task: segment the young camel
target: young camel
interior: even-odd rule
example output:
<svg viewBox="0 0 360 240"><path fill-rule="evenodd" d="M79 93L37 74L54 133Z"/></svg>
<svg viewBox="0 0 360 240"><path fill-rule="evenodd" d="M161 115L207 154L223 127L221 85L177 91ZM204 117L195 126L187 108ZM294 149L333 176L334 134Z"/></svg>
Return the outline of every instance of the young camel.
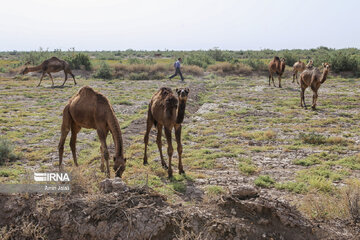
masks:
<svg viewBox="0 0 360 240"><path fill-rule="evenodd" d="M58 148L59 150L59 167L62 171L62 161L65 141L70 129L71 131L71 136L70 145L75 165L78 166L76 154L76 142L77 134L82 127L85 128L96 129L101 145L100 149L101 153L101 171L104 172L104 159L106 164L106 176L110 178L109 161L109 153L107 148L106 139L109 132L111 132L115 146L114 167L117 177L121 177L125 169L126 160L124 157L122 136L119 124L109 100L105 96L89 87L85 86L80 89L77 94L70 99L63 112L63 120L61 130L61 136Z"/></svg>
<svg viewBox="0 0 360 240"><path fill-rule="evenodd" d="M144 165L148 164L147 148L150 130L154 124L157 129L157 140L156 140L160 154L161 162L162 166L166 169L168 169L168 175L170 179L172 176L172 165L171 165L173 150L171 132L173 128L175 128L175 132L179 162L178 163L179 174L184 174L181 156L182 155L181 132L182 124L184 117L186 104L189 92L189 88L181 89L176 89L177 97L174 94L170 88L163 87L154 94L149 104L146 131L144 138L145 147L144 156ZM161 139L163 126L164 128L168 146L167 152L169 159L169 165L167 166L164 160L162 152L162 143Z"/></svg>
<svg viewBox="0 0 360 240"><path fill-rule="evenodd" d="M53 88L54 84L53 78L51 74L53 72L58 72L63 70L65 74L65 80L61 86L64 86L65 82L66 82L68 77L67 76L69 73L72 77L75 85L77 84L75 80L75 78L72 72L71 71L69 64L65 61L59 59L55 57L50 58L44 61L44 62L37 66L33 67L27 67L21 72L23 75L28 73L30 72L41 71L42 73L39 84L36 86L39 87L40 85L42 80L46 73L48 74L51 79Z"/></svg>
<svg viewBox="0 0 360 240"><path fill-rule="evenodd" d="M279 84L279 88L281 88L281 77L284 72L285 68L285 59L283 58L280 59L279 57L275 56L271 61L268 66L269 74L269 87L270 85L270 81L272 78L273 86L276 87L275 85L273 76L275 73L278 74Z"/></svg>
<svg viewBox="0 0 360 240"><path fill-rule="evenodd" d="M330 64L326 63L323 63L323 72L321 73L318 68L311 69L307 69L301 73L300 77L301 91L301 107L306 107L304 95L305 91L308 86L310 86L313 92L313 97L312 108L315 109L316 107L316 103L318 96L318 90L321 85L322 84L326 81L330 68Z"/></svg>
<svg viewBox="0 0 360 240"><path fill-rule="evenodd" d="M293 67L293 84L295 80L295 77L298 85L299 85L298 78L297 72L298 73L299 71L299 73L303 72L306 68L312 68L313 66L313 60L309 60L309 61L306 66L305 63L300 60L294 64Z"/></svg>

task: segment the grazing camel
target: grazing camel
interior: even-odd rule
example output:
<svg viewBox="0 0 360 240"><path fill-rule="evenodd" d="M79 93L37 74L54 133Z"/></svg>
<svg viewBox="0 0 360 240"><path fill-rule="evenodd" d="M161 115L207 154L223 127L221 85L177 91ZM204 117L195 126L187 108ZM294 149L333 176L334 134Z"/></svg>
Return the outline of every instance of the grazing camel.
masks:
<svg viewBox="0 0 360 240"><path fill-rule="evenodd" d="M170 179L172 176L172 167L171 163L173 151L171 134L172 128L175 128L175 132L179 162L178 163L179 174L185 174L182 163L181 154L182 156L181 131L181 124L184 118L187 99L189 92L189 88L181 89L176 89L177 98L171 89L166 87L163 87L154 94L149 104L146 131L144 138L145 147L143 164L148 165L147 148L150 130L154 124L157 129L157 140L156 140L160 154L161 162L162 166L166 169L168 169L168 175ZM167 152L169 159L169 166L167 166L164 160L162 152L162 143L161 139L163 126L164 128L168 146Z"/></svg>
<svg viewBox="0 0 360 240"><path fill-rule="evenodd" d="M75 85L77 84L75 80L75 78L71 70L69 65L66 61L58 59L59 58L53 57L51 58L44 61L44 62L37 66L33 67L27 67L21 72L23 75L32 72L38 71L42 72L42 77L41 75L40 81L37 87L40 86L42 80L46 73L48 74L52 81L52 86L54 86L54 82L52 77L51 72L58 72L63 70L65 74L65 80L62 85L63 87L67 80L67 76L69 73L72 77Z"/></svg>
<svg viewBox="0 0 360 240"><path fill-rule="evenodd" d="M285 68L285 59L283 58L280 59L279 57L275 56L271 62L270 62L268 67L269 71L269 87L270 85L270 80L271 78L274 86L275 87L276 87L275 85L273 76L275 73L278 74L279 84L279 88L281 88L281 77L284 72Z"/></svg>
<svg viewBox="0 0 360 240"><path fill-rule="evenodd" d="M89 87L85 86L80 89L77 94L70 99L69 102L65 107L63 113L63 120L61 130L61 136L58 148L59 150L59 168L62 169L62 161L65 141L70 129L71 131L71 136L70 145L75 165L78 166L76 154L76 142L77 134L82 127L85 128L96 129L101 145L100 149L101 153L101 171L104 172L104 159L106 164L106 173L107 177L110 177L109 163L109 153L107 148L106 139L109 132L111 132L115 146L114 167L117 177L121 177L125 169L126 160L124 157L122 136L119 124L109 100L105 96Z"/></svg>
<svg viewBox="0 0 360 240"><path fill-rule="evenodd" d="M309 60L308 64L306 66L304 62L300 62L302 61L300 60L294 64L293 67L293 84L295 80L295 77L298 85L299 85L297 73L299 72L299 73L303 72L306 68L312 68L313 66L313 60Z"/></svg>
<svg viewBox="0 0 360 240"><path fill-rule="evenodd" d="M300 76L301 92L301 107L306 107L304 95L305 91L308 86L310 86L313 92L313 99L312 108L315 109L316 107L316 103L318 96L318 90L321 85L322 84L326 81L330 68L330 64L326 63L323 63L323 72L321 73L318 68L311 69L307 69L302 72Z"/></svg>

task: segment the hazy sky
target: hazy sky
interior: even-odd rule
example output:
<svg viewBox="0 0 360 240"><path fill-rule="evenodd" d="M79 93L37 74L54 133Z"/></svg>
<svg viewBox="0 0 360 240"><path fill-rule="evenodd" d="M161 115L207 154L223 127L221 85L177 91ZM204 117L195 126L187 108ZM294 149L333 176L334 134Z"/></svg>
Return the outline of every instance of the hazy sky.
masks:
<svg viewBox="0 0 360 240"><path fill-rule="evenodd" d="M275 49L312 48L323 46L334 48L360 47L360 1L356 0L294 0L176 0L2 0L0 8L0 51L15 50L36 50L40 47L66 50L74 46L76 50L119 50L132 49L155 50L160 49L189 50L206 49L217 47L224 49L239 50L252 49L257 50L265 48Z"/></svg>

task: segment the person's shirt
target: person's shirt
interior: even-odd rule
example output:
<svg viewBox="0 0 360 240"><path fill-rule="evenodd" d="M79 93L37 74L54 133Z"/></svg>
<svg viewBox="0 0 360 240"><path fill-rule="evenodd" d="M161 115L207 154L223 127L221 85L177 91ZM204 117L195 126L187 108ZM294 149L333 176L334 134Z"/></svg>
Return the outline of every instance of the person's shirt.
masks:
<svg viewBox="0 0 360 240"><path fill-rule="evenodd" d="M177 60L174 65L175 68L180 68L180 62L181 61Z"/></svg>

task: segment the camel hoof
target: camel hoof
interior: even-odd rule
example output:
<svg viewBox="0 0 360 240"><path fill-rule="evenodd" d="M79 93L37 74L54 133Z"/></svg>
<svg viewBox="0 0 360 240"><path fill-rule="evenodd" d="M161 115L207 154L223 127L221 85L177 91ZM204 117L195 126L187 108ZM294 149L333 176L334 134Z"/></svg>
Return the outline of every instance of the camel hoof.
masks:
<svg viewBox="0 0 360 240"><path fill-rule="evenodd" d="M101 172L105 172L105 168L104 165L101 165L100 168Z"/></svg>
<svg viewBox="0 0 360 240"><path fill-rule="evenodd" d="M148 163L149 162L145 161L144 160L143 165L148 165Z"/></svg>
<svg viewBox="0 0 360 240"><path fill-rule="evenodd" d="M173 178L173 174L172 171L168 171L168 178L170 178L168 179Z"/></svg>
<svg viewBox="0 0 360 240"><path fill-rule="evenodd" d="M184 174L185 176L185 171L183 170L179 170L179 174Z"/></svg>
<svg viewBox="0 0 360 240"><path fill-rule="evenodd" d="M167 170L168 168L169 167L165 164L162 164L163 169Z"/></svg>

